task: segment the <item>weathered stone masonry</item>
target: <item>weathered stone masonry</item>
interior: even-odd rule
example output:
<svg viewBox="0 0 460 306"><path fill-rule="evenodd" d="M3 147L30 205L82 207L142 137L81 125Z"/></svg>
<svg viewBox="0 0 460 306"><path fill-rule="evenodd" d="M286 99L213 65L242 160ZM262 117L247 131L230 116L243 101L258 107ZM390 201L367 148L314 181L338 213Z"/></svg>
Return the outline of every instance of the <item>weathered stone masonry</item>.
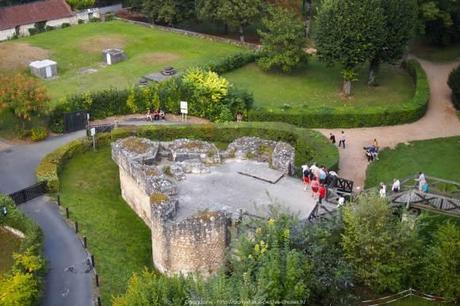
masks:
<svg viewBox="0 0 460 306"><path fill-rule="evenodd" d="M237 156L244 159L249 157L267 158L266 153L270 153L269 159L283 172L288 172L289 166L294 160L294 149L287 144L263 141L253 137L248 137L243 140L238 140L229 146L227 151L220 153L214 144L195 140L179 139L171 143L161 143L134 137L127 137L112 144L112 158L119 166L120 181L122 196L130 206L143 220L151 230L153 262L156 268L163 273L172 274L180 273L184 274L197 272L204 276L208 275L219 270L225 261L226 249L229 244L229 227L231 223L231 215L224 211L201 211L189 216L178 216L180 205L175 196L177 192L176 182L185 179L185 173L209 173L209 165L221 163L221 157ZM163 157L168 157L169 162L160 162ZM163 165L160 169L159 163Z"/></svg>

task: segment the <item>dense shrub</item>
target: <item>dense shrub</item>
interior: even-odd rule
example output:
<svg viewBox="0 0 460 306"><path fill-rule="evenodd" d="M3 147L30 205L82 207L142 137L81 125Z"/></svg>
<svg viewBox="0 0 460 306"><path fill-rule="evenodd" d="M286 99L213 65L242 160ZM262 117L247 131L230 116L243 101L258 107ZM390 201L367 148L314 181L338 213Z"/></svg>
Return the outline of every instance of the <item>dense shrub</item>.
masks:
<svg viewBox="0 0 460 306"><path fill-rule="evenodd" d="M430 95L429 87L426 75L419 63L414 60L409 60L405 66L408 72L414 80L416 87L412 100L397 106L370 106L365 108L352 106L334 107L321 106L315 107L307 107L301 110L272 110L260 108L249 111L249 120L254 121L275 121L288 123L303 127L326 127L330 128L337 127L358 127L388 125L393 125L415 121L420 118L425 114Z"/></svg>
<svg viewBox="0 0 460 306"><path fill-rule="evenodd" d="M89 17L89 22L101 22L101 18L95 17L91 17L90 19Z"/></svg>
<svg viewBox="0 0 460 306"><path fill-rule="evenodd" d="M41 293L42 285L42 281L44 273L44 261L41 254L42 250L42 235L38 226L30 220L20 211L16 207L13 201L7 196L0 194L0 207L7 207L8 212L6 216L0 215L0 225L7 225L23 232L25 236L21 241L19 252L14 254L14 263L12 269L3 276L5 277L0 277L0 305L37 305Z"/></svg>
<svg viewBox="0 0 460 306"><path fill-rule="evenodd" d="M69 96L63 101L50 113L49 126L52 131L59 133L63 132L64 113L73 111L82 110L88 111L93 119L102 119L110 116L144 112L148 109L161 109L169 113L179 113L179 102L185 100L189 102L189 115L205 117L211 120L218 120L224 105L232 112L232 118L235 118L237 112L246 113L253 103L252 95L244 91L228 87L222 92L222 79L212 72L206 73L199 73L200 80L191 77L185 81L181 78L174 78L161 83L154 83L146 87L134 87L130 89L118 89L112 88L99 91L83 93Z"/></svg>
<svg viewBox="0 0 460 306"><path fill-rule="evenodd" d="M39 31L35 28L29 28L28 31L30 36L32 36L39 33Z"/></svg>
<svg viewBox="0 0 460 306"><path fill-rule="evenodd" d="M104 16L104 21L110 21L114 20L114 16L115 17L112 13L109 13Z"/></svg>
<svg viewBox="0 0 460 306"><path fill-rule="evenodd" d="M78 19L77 22L78 24L82 24L86 22L82 19Z"/></svg>
<svg viewBox="0 0 460 306"><path fill-rule="evenodd" d="M48 131L46 128L42 127L36 127L31 129L31 140L35 142L43 140L47 138L48 136Z"/></svg>
<svg viewBox="0 0 460 306"><path fill-rule="evenodd" d="M246 65L255 61L258 55L254 52L240 52L242 53L237 53L224 58L219 61L205 65L204 68L205 69L213 71L219 74L222 74L242 67Z"/></svg>
<svg viewBox="0 0 460 306"><path fill-rule="evenodd" d="M449 73L448 84L452 91L452 100L454 105L457 110L460 110L460 66L451 71L450 75Z"/></svg>
<svg viewBox="0 0 460 306"><path fill-rule="evenodd" d="M69 23L62 23L61 26L61 28L66 28L71 26L71 24Z"/></svg>
<svg viewBox="0 0 460 306"><path fill-rule="evenodd" d="M51 31L57 29L53 26L46 25L45 27L45 31Z"/></svg>
<svg viewBox="0 0 460 306"><path fill-rule="evenodd" d="M164 141L172 140L178 138L187 138L218 142L228 143L241 136L255 136L267 139L286 141L296 148L296 156L295 165L299 166L305 163L317 162L331 169L338 169L338 152L336 147L331 145L321 134L315 131L298 128L287 124L275 123L226 123L224 124L212 124L183 126L162 126L158 125L133 128L121 128L114 130L109 134L97 134L97 141L101 144L108 143L117 139L134 135ZM91 143L88 139L84 138L69 143L48 154L40 163L36 169L37 181L47 181L49 190L55 193L59 188L59 174L62 167L74 154L86 151L91 148Z"/></svg>

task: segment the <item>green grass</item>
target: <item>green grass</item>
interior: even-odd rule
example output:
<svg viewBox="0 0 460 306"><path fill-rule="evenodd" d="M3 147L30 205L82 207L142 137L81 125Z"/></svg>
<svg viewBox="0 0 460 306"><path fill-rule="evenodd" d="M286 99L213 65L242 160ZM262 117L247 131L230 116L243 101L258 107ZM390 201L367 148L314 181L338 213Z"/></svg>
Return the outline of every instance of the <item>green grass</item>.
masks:
<svg viewBox="0 0 460 306"><path fill-rule="evenodd" d="M0 227L0 240L1 244L0 253L0 279L2 274L8 271L14 262L12 255L14 251L18 251L20 246L21 240L17 237L8 231Z"/></svg>
<svg viewBox="0 0 460 306"><path fill-rule="evenodd" d="M97 152L90 152L76 156L69 161L62 172L61 181L61 194L62 204L70 209L71 219L79 221L81 234L87 236L89 249L94 254L96 261L96 267L101 280L101 290L102 300L105 305L109 305L112 296L122 294L126 290L128 280L132 273L142 271L144 267L152 267L151 239L150 230L144 223L121 198L118 172L118 168L111 158L110 146L101 147Z"/></svg>
<svg viewBox="0 0 460 306"><path fill-rule="evenodd" d="M255 105L278 110L285 104L290 104L292 111L298 111L304 108L322 106L345 106L349 105L360 106L380 106L403 103L408 101L412 98L415 88L411 78L405 71L394 66L382 65L378 80L381 86L376 87L368 87L366 83L366 68L361 70L359 81L353 82L352 97L348 99L342 97L340 93L342 81L340 69L336 67L327 67L315 58L311 58L306 68L300 71L289 74L262 71L255 63L223 75L231 82L254 93Z"/></svg>
<svg viewBox="0 0 460 306"><path fill-rule="evenodd" d="M17 40L6 44L26 43L49 50L50 58L58 62L59 77L54 80L44 81L54 99L76 92L111 87L127 87L136 83L142 75L158 71L165 66L171 65L181 70L191 66L203 64L241 50L240 48L229 44L207 40L149 28L120 21L113 21L101 23L89 23L39 34L34 36ZM126 61L107 67L102 67L102 49L96 47L91 53L86 49L90 40L95 39L108 39L113 38L116 42L110 47L122 47L127 55ZM97 73L87 74L79 73L80 68L89 67L98 69ZM154 53L161 53L156 57ZM155 56L149 60L148 56Z"/></svg>
<svg viewBox="0 0 460 306"><path fill-rule="evenodd" d="M437 47L431 46L417 42L412 46L411 52L420 58L435 62L447 62L456 60L460 60L460 43L444 47Z"/></svg>
<svg viewBox="0 0 460 306"><path fill-rule="evenodd" d="M391 182L393 178L404 178L422 171L427 175L460 182L460 137L452 137L421 141L417 141L407 144L399 144L395 149L384 149L379 155L379 160L369 165L365 184L366 188L376 186L381 182Z"/></svg>

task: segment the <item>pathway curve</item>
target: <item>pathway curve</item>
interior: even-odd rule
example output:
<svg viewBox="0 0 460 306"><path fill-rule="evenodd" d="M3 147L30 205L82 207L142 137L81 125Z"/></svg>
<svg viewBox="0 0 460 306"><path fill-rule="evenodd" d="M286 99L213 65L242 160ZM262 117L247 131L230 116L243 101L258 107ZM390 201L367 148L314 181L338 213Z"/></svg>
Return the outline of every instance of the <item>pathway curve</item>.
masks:
<svg viewBox="0 0 460 306"><path fill-rule="evenodd" d="M460 121L453 106L450 98L451 92L447 84L447 79L450 72L453 68L460 65L460 61L449 63L434 63L419 59L420 62L427 75L430 88L431 97L426 114L419 120L413 123L394 126L373 127L369 128L337 129L317 129L328 138L331 132L338 136L342 130L345 131L347 145L346 149L339 148L340 158L340 176L353 180L356 188L363 188L368 162L364 155L363 147L372 144L374 138L377 138L380 147L393 147L400 143L404 143L416 140L422 140L460 135Z"/></svg>

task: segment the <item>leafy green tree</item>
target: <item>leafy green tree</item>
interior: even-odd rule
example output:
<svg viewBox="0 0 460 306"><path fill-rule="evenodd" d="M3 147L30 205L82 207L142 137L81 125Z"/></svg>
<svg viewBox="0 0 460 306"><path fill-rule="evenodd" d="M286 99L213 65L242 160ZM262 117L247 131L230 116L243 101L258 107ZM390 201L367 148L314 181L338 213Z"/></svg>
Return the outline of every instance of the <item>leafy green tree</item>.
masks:
<svg viewBox="0 0 460 306"><path fill-rule="evenodd" d="M49 100L45 87L39 83L36 79L22 74L17 74L15 75L4 75L0 76L0 109L5 108L11 110L17 118L21 120L24 128L26 122L31 120L33 116L39 116L45 114L48 108L47 103Z"/></svg>
<svg viewBox="0 0 460 306"><path fill-rule="evenodd" d="M357 79L356 67L366 62L375 54L383 39L385 39L383 9L379 6L380 0L324 0L318 14L316 37L316 43L319 59L329 64L339 64L343 67L342 75L344 80L343 91L346 96L351 95L351 81Z"/></svg>
<svg viewBox="0 0 460 306"><path fill-rule="evenodd" d="M448 86L451 88L452 92L452 97L453 103L456 109L460 111L460 66L454 69L453 69L449 75L448 82Z"/></svg>
<svg viewBox="0 0 460 306"><path fill-rule="evenodd" d="M450 298L460 301L460 231L459 227L451 223L441 225L436 232L433 244L429 247L423 260L424 266L421 279L422 286L426 291Z"/></svg>
<svg viewBox="0 0 460 306"><path fill-rule="evenodd" d="M251 24L260 18L264 9L264 1L260 0L217 0L219 4L217 12L218 19L231 26L235 27L239 29L240 37L240 41L244 42L245 38L244 35L244 31L245 27Z"/></svg>
<svg viewBox="0 0 460 306"><path fill-rule="evenodd" d="M417 256L420 243L416 231L411 228L410 222L403 222L393 215L387 200L374 195L363 195L355 202L345 207L343 211L344 231L342 235L342 244L346 258L353 268L356 278L365 285L376 291L381 292L385 290L398 291L411 285L409 281L414 264L418 260Z"/></svg>
<svg viewBox="0 0 460 306"><path fill-rule="evenodd" d="M92 7L95 3L95 0L66 0L66 2L73 8L71 9L80 10L86 8Z"/></svg>
<svg viewBox="0 0 460 306"><path fill-rule="evenodd" d="M430 43L440 46L443 46L460 41L460 0L418 0L419 6L419 15L420 29Z"/></svg>
<svg viewBox="0 0 460 306"><path fill-rule="evenodd" d="M297 67L306 60L306 55L304 49L306 41L303 32L304 28L302 23L295 14L285 9L278 7L271 7L268 12L268 15L262 19L263 30L258 30L262 43L262 50L257 62L262 69L266 70L270 70L274 68L278 68L287 73Z"/></svg>
<svg viewBox="0 0 460 306"><path fill-rule="evenodd" d="M143 11L152 21L169 25L172 25L176 15L177 14L174 0L147 0L143 2Z"/></svg>
<svg viewBox="0 0 460 306"><path fill-rule="evenodd" d="M393 63L401 58L406 51L409 40L414 36L417 19L417 0L381 0L380 4L383 10L384 16L384 39L377 42L380 42L370 60L368 85L374 86L377 85L376 78L380 63L384 62L389 63Z"/></svg>

